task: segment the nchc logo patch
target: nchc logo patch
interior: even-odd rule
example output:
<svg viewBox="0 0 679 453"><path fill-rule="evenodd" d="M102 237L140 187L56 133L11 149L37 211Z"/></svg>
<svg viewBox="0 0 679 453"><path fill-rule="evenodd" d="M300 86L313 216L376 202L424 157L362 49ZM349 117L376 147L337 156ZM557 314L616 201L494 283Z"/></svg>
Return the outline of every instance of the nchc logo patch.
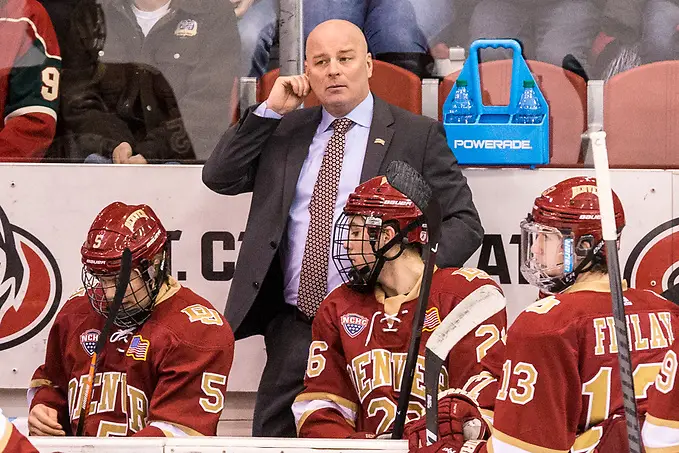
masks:
<svg viewBox="0 0 679 453"><path fill-rule="evenodd" d="M85 351L87 353L91 356L94 354L95 348L100 335L100 331L96 329L89 329L80 334L80 339L81 345Z"/></svg>
<svg viewBox="0 0 679 453"><path fill-rule="evenodd" d="M346 314L341 316L341 323L346 333L352 338L357 337L364 329L368 324L368 320L366 317L356 314Z"/></svg>
<svg viewBox="0 0 679 453"><path fill-rule="evenodd" d="M0 350L8 349L24 343L42 331L56 314L61 300L62 284L61 275L56 261L49 250L40 240L24 229L11 223L4 210L0 206Z"/></svg>

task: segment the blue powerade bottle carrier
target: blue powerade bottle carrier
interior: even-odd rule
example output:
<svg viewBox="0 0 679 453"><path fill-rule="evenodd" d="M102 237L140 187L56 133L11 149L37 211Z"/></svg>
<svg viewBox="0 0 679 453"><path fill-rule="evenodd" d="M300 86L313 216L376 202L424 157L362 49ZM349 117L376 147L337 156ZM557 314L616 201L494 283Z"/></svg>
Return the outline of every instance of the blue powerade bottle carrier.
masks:
<svg viewBox="0 0 679 453"><path fill-rule="evenodd" d="M446 112L450 111L458 85L456 81L443 106L444 127L447 135L448 143L460 164L467 165L539 165L549 163L549 107L523 57L520 44L514 39L479 39L471 45L468 59L458 77L458 81L465 81L471 96L473 119L469 122L448 122ZM509 104L505 106L483 106L480 82L478 55L479 48L501 48L513 49L512 79ZM542 119L532 124L515 124L515 117L524 88L524 82L533 81L535 94L542 107Z"/></svg>

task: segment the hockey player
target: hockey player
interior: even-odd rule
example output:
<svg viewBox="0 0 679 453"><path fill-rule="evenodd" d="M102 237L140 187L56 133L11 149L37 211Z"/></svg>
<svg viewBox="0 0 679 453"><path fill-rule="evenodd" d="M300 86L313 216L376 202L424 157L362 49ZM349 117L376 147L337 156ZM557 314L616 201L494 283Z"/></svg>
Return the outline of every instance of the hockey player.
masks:
<svg viewBox="0 0 679 453"><path fill-rule="evenodd" d="M473 381L464 388L469 392L451 393L440 404L440 431L452 434L423 450L431 452L450 447L454 451L508 453L543 452L584 452L617 453L628 450L614 325L596 182L593 178L575 177L561 182L543 192L535 201L532 212L521 224L521 272L527 280L549 296L532 304L519 315L508 331L502 375L497 380ZM646 412L647 393L679 328L679 307L650 291L623 288L637 403L641 417ZM484 408L495 394L492 436L488 444L463 436L464 423L471 419L482 420L475 403ZM422 444L424 425L405 426L411 447L414 451ZM616 226L619 235L625 224L624 211L619 198L613 194ZM491 432L485 425L480 435Z"/></svg>
<svg viewBox="0 0 679 453"><path fill-rule="evenodd" d="M3 414L0 409L0 453L38 453L38 451L29 441L25 436L20 433L17 429Z"/></svg>
<svg viewBox="0 0 679 453"><path fill-rule="evenodd" d="M646 452L651 453L659 452L666 453L679 453L679 388L676 384L677 372L679 365L679 342L674 342L667 352L655 381L655 386L649 389L648 408L642 430L643 441Z"/></svg>
<svg viewBox="0 0 679 453"><path fill-rule="evenodd" d="M128 247L132 253L132 274L122 305L114 321L117 329L105 343L94 380L92 402L86 415L83 433L87 436L168 436L215 435L220 414L223 410L227 379L233 358L234 340L229 325L210 303L173 279L169 273L169 255L167 234L156 214L146 205L131 205L115 202L103 209L93 222L81 250L84 288L72 296L61 309L49 334L45 362L35 372L29 390L29 435L75 435L85 394L84 386L94 348L108 315L121 265L122 250Z"/></svg>
<svg viewBox="0 0 679 453"><path fill-rule="evenodd" d="M332 252L333 259L345 283L330 293L322 303L314 322L304 389L296 399L293 408L299 437L370 438L390 432L397 409L397 404L424 267L420 251L427 238L422 213L413 202L388 184L386 178L379 176L359 185L351 195L334 229ZM424 413L424 346L430 335L455 306L474 290L486 284L501 291L486 272L469 268L442 268L434 272L422 333L422 339L409 406L408 417L418 417ZM482 361L499 372L502 361L503 338L506 327L506 314L504 309L480 325L454 347L440 377L440 387L461 386L468 378L482 371Z"/></svg>
<svg viewBox="0 0 679 453"><path fill-rule="evenodd" d="M52 142L56 129L60 82L61 58L56 36L48 14L38 0L0 0L0 28L2 35L0 50L0 113L4 120L0 122L0 161L30 160L37 161L41 159Z"/></svg>

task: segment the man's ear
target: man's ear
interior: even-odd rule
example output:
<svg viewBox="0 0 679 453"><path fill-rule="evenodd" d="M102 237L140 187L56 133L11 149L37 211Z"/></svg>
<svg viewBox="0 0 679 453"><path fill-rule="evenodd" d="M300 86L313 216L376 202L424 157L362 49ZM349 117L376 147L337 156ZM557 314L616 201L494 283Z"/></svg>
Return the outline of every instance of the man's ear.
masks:
<svg viewBox="0 0 679 453"><path fill-rule="evenodd" d="M370 52L368 52L366 61L367 67L368 78L371 78L373 73L373 63L372 56Z"/></svg>
<svg viewBox="0 0 679 453"><path fill-rule="evenodd" d="M384 236L384 242L385 244L392 240L396 235L397 234L393 226L389 225L388 225L384 227L383 226L382 233Z"/></svg>
<svg viewBox="0 0 679 453"><path fill-rule="evenodd" d="M309 76L309 65L307 60L305 60L304 63L304 73L308 78Z"/></svg>

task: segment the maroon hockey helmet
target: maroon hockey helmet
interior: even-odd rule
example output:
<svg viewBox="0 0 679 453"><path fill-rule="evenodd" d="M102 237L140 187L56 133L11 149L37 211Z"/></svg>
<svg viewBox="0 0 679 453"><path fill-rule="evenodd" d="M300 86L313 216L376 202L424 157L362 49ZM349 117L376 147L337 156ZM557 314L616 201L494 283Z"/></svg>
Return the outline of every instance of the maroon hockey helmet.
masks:
<svg viewBox="0 0 679 453"><path fill-rule="evenodd" d="M116 325L126 328L140 325L149 317L158 292L168 274L167 232L153 210L148 205L127 205L121 202L114 202L103 209L93 221L81 250L83 269L83 283L93 308L99 313L106 316L112 299L111 291L120 270L122 253L125 248L129 248L132 254L132 273L126 301L121 308L116 318ZM135 285L134 278L140 278L144 285Z"/></svg>
<svg viewBox="0 0 679 453"><path fill-rule="evenodd" d="M521 272L528 281L548 293L558 293L572 284L579 273L587 271L594 264L605 264L605 253L600 214L598 191L595 179L590 177L574 177L565 180L545 190L535 201L532 211L521 224L522 237L521 244ZM625 224L624 211L619 197L613 191L613 199L616 228L619 236ZM543 256L546 250L548 254L560 253L560 259L550 261ZM553 250L548 249L550 243L555 245Z"/></svg>
<svg viewBox="0 0 679 453"><path fill-rule="evenodd" d="M383 224L390 222L397 225L400 231L407 231L407 243L420 243L424 244L427 242L426 229L419 224L409 229L408 228L414 221L421 218L422 212L410 199L390 185L385 176L377 176L359 185L349 197L343 212L348 215L359 215L380 218Z"/></svg>
<svg viewBox="0 0 679 453"><path fill-rule="evenodd" d="M349 197L342 214L335 225L333 237L333 260L344 281L355 290L368 291L373 287L385 261L396 259L402 254L407 244L427 244L427 233L423 214L413 201L390 185L385 176L377 176L359 185ZM392 227L397 235L382 247L379 240L385 227ZM398 244L401 248L395 255L387 256L386 253ZM353 244L361 244L360 248L349 246L349 240ZM369 244L369 248L363 247L361 243Z"/></svg>

